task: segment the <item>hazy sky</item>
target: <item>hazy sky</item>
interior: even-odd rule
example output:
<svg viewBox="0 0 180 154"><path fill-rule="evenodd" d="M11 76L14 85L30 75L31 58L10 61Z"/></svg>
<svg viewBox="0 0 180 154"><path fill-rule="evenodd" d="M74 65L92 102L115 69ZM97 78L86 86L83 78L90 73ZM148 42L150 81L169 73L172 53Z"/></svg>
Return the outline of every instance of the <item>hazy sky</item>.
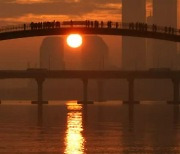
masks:
<svg viewBox="0 0 180 154"><path fill-rule="evenodd" d="M112 20L120 20L121 16L121 0L0 0L0 16L1 24L9 22L9 23L20 22L38 21L43 20L61 20L78 19L76 20L83 19L106 19L108 18Z"/></svg>
<svg viewBox="0 0 180 154"><path fill-rule="evenodd" d="M24 22L38 21L53 20L71 20L69 19L80 20L90 19L92 20L96 19L103 20L108 20L110 19L114 21L121 21L121 15L122 3L121 5L122 0L0 0L0 25L15 24L13 23ZM146 0L147 2L146 8L148 17L151 14L152 10L152 1L154 0ZM163 6L163 2L162 0L162 4Z"/></svg>
<svg viewBox="0 0 180 154"><path fill-rule="evenodd" d="M87 19L94 19L107 20L109 19L119 21L121 20L121 10L122 6L121 4L121 0L0 0L0 25L11 24L19 22L23 22L51 20L65 20L74 19L78 20ZM147 15L149 15L150 14L151 6L150 2L153 0L147 0Z"/></svg>
<svg viewBox="0 0 180 154"><path fill-rule="evenodd" d="M92 20L96 19L100 20L104 20L121 21L121 11L122 7L121 0L0 0L0 26L27 22L36 21L69 20L71 19L76 20L83 20L88 19ZM4 41L0 42L0 69L6 66L15 67L15 65L20 66L23 64L23 68L25 68L25 64L29 61L33 63L33 64L37 63L38 59L39 51L40 44L43 38L39 37L40 38L33 38ZM113 55L116 60L112 60L117 64L120 58L120 52L118 57L116 54L121 50L120 42L121 44L121 37L103 37L108 44L110 48L111 52L111 58ZM147 0L147 17L152 11L152 6L151 4L152 0Z"/></svg>
<svg viewBox="0 0 180 154"><path fill-rule="evenodd" d="M0 25L6 25L26 22L37 21L68 20L72 19L77 20L83 20L88 19L95 20L93 19L121 21L121 0L0 0ZM40 44L43 38L42 36L38 38L33 38L12 40L0 42L0 69L5 68L24 68L27 66L27 62L29 62L33 65L38 62L39 50ZM116 47L118 45L121 41L121 37L116 38L116 37L113 38L105 37L105 39L109 44L115 52L119 52L120 52L120 47ZM115 46L117 51L114 50ZM119 60L120 57L116 56Z"/></svg>

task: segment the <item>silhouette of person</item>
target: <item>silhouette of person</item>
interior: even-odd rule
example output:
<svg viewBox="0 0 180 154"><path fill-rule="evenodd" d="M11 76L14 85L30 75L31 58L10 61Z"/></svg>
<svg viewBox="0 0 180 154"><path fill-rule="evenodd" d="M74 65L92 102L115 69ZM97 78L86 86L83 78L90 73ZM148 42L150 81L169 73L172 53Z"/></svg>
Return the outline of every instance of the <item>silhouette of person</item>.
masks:
<svg viewBox="0 0 180 154"><path fill-rule="evenodd" d="M105 27L104 26L104 22L102 20L101 22L101 28Z"/></svg>
<svg viewBox="0 0 180 154"><path fill-rule="evenodd" d="M112 22L110 20L109 25L111 29L112 26Z"/></svg>
<svg viewBox="0 0 180 154"><path fill-rule="evenodd" d="M46 29L46 22L43 22L43 29Z"/></svg>
<svg viewBox="0 0 180 154"><path fill-rule="evenodd" d="M99 22L97 21L95 21L95 28L98 28L99 26Z"/></svg>
<svg viewBox="0 0 180 154"><path fill-rule="evenodd" d="M169 34L170 34L172 29L171 28L170 26L168 29Z"/></svg>
<svg viewBox="0 0 180 154"><path fill-rule="evenodd" d="M70 24L72 28L73 26L73 21L71 19Z"/></svg>
<svg viewBox="0 0 180 154"><path fill-rule="evenodd" d="M173 33L173 36L175 31L173 27L172 29L172 35Z"/></svg>
<svg viewBox="0 0 180 154"><path fill-rule="evenodd" d="M86 27L89 28L90 24L90 22L91 21L87 20L85 22Z"/></svg>
<svg viewBox="0 0 180 154"><path fill-rule="evenodd" d="M23 26L24 28L24 32L26 29L26 24L24 24Z"/></svg>
<svg viewBox="0 0 180 154"><path fill-rule="evenodd" d="M135 27L136 29L137 30L138 30L139 24L140 23L136 23Z"/></svg>
<svg viewBox="0 0 180 154"><path fill-rule="evenodd" d="M55 26L55 19L52 23L52 27L54 30Z"/></svg>
<svg viewBox="0 0 180 154"><path fill-rule="evenodd" d="M34 23L32 21L30 25L31 29L32 31L34 28Z"/></svg>
<svg viewBox="0 0 180 154"><path fill-rule="evenodd" d="M88 19L87 23L89 29L90 26L90 21Z"/></svg>
<svg viewBox="0 0 180 154"><path fill-rule="evenodd" d="M97 21L94 21L94 27L97 28Z"/></svg>
<svg viewBox="0 0 180 154"><path fill-rule="evenodd" d="M165 25L164 30L166 34L168 30L168 29Z"/></svg>
<svg viewBox="0 0 180 154"><path fill-rule="evenodd" d="M56 26L56 28L60 28L60 22L57 21L55 24Z"/></svg>
<svg viewBox="0 0 180 154"><path fill-rule="evenodd" d="M92 20L91 22L91 26L93 29L93 25L94 25Z"/></svg>
<svg viewBox="0 0 180 154"><path fill-rule="evenodd" d="M157 32L157 27L154 23L152 26L152 28L153 32Z"/></svg>
<svg viewBox="0 0 180 154"><path fill-rule="evenodd" d="M38 29L42 29L42 23L40 21L37 25Z"/></svg>
<svg viewBox="0 0 180 154"><path fill-rule="evenodd" d="M132 23L132 30L134 30L134 23Z"/></svg>
<svg viewBox="0 0 180 154"><path fill-rule="evenodd" d="M116 29L118 29L119 25L117 21L116 24Z"/></svg>
<svg viewBox="0 0 180 154"><path fill-rule="evenodd" d="M112 28L111 27L112 22L110 21L108 21L107 24L108 28Z"/></svg>
<svg viewBox="0 0 180 154"><path fill-rule="evenodd" d="M148 31L148 25L146 23L145 26L146 31Z"/></svg>
<svg viewBox="0 0 180 154"><path fill-rule="evenodd" d="M88 27L88 22L89 21L85 20L85 27ZM83 23L83 25L84 25L84 24Z"/></svg>

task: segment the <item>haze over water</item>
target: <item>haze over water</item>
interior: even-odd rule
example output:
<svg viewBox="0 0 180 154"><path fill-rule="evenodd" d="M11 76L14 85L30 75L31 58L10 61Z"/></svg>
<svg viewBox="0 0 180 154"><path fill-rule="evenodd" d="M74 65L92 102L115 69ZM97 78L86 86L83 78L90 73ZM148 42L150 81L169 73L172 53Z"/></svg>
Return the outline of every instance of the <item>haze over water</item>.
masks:
<svg viewBox="0 0 180 154"><path fill-rule="evenodd" d="M84 153L180 153L180 127L179 112L175 106L157 102L143 102L142 104L133 106L124 105L120 102L114 102L110 101L106 102L97 102L93 105L84 106L78 105L73 101L61 102L52 102L48 105L43 105L43 118L38 120L37 107L36 105L31 105L21 101L20 103L13 102L11 104L7 101L1 103L0 110L0 153L5 152L11 153L18 152L22 153L33 152L47 152L51 153L54 152L72 154L70 153L75 153L79 154Z"/></svg>

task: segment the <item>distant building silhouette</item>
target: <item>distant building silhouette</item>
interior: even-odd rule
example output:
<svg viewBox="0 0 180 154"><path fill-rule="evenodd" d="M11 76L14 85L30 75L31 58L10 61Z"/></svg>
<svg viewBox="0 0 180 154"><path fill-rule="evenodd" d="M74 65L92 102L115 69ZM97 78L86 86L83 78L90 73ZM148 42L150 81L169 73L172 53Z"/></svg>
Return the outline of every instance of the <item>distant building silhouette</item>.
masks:
<svg viewBox="0 0 180 154"><path fill-rule="evenodd" d="M177 69L177 60L180 56L177 56L177 47L176 43L166 41L151 39L147 39L147 62L148 68L170 68ZM164 0L163 2L158 0L154 0L153 3L153 14L147 18L147 21L149 25L155 24L159 26L168 26L177 27L177 1L175 0ZM145 83L148 85L150 92L151 90L150 96L151 98L156 97L158 97L162 99L169 99L168 97L170 96L168 92L172 90L171 84L170 86L170 81L166 80L160 80L162 81L156 80L155 79ZM158 96L155 95L158 93Z"/></svg>
<svg viewBox="0 0 180 154"><path fill-rule="evenodd" d="M42 42L40 49L40 68L44 68L52 70L63 70L65 69L64 56L64 42L63 38L59 37L46 37Z"/></svg>
<svg viewBox="0 0 180 154"><path fill-rule="evenodd" d="M146 39L146 65L147 69L154 68L154 57L155 59L154 55L155 57L154 52L153 43L153 39ZM153 25L153 16L151 15L147 17L147 24L149 25Z"/></svg>
<svg viewBox="0 0 180 154"><path fill-rule="evenodd" d="M107 45L101 37L97 36L84 36L82 48L82 54L81 52L82 58L81 57L82 63L82 69L85 70L107 70L109 66L108 54L109 50ZM92 80L90 85L89 83L90 94L90 97L99 101L103 101L104 99L104 91L105 81L100 79L99 80L93 81Z"/></svg>
<svg viewBox="0 0 180 154"><path fill-rule="evenodd" d="M146 67L146 40L143 38L138 38L124 37L123 35L122 40L122 68L126 70L144 70ZM122 22L128 23L129 22L143 22L143 24L146 20L146 0L123 0L122 3Z"/></svg>
<svg viewBox="0 0 180 154"><path fill-rule="evenodd" d="M64 54L64 39L61 37L48 37L44 38L40 46L40 60L39 58L40 64L40 68L43 68L53 70L63 70L65 69ZM61 87L63 82L60 80L52 80L48 79L44 84L44 99L47 99L48 95L49 97L54 94L58 95L57 94L59 90L60 92L60 87ZM30 81L28 85L29 89L34 89L34 91L37 87L37 85L34 81ZM56 91L54 92L52 94L52 91Z"/></svg>
<svg viewBox="0 0 180 154"><path fill-rule="evenodd" d="M82 47L82 69L89 70L100 70L107 69L109 61L108 60L108 51L109 51L108 47L102 38L98 36L84 36L84 41Z"/></svg>
<svg viewBox="0 0 180 154"><path fill-rule="evenodd" d="M154 0L153 3L153 23L162 26L168 26L177 27L177 0L163 0L163 4L160 0ZM174 62L177 52L177 43L169 42L165 41L153 40L154 49L153 47L154 64L153 67L164 67L173 68L175 67L175 63Z"/></svg>

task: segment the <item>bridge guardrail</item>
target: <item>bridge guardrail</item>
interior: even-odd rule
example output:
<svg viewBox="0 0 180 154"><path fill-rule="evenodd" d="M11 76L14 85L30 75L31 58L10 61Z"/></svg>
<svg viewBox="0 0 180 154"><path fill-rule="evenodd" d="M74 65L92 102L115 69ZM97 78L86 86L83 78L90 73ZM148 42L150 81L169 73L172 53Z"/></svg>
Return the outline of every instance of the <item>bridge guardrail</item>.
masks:
<svg viewBox="0 0 180 154"><path fill-rule="evenodd" d="M17 25L13 25L5 26L0 27L0 33L12 32L23 31L31 30L50 29L55 29L76 27L89 28L101 28L120 29L124 29L138 31L142 31L163 33L167 34L180 35L180 29L175 28L168 26L159 26L154 24L152 25L148 25L145 23L138 23L140 22L132 23L134 22L128 23L120 22L116 22L106 21L108 22L100 21L91 21L87 20L83 21L74 21L70 20L72 21L66 21L58 22L60 21L46 22L40 22L36 23L34 22L30 23L26 23Z"/></svg>

